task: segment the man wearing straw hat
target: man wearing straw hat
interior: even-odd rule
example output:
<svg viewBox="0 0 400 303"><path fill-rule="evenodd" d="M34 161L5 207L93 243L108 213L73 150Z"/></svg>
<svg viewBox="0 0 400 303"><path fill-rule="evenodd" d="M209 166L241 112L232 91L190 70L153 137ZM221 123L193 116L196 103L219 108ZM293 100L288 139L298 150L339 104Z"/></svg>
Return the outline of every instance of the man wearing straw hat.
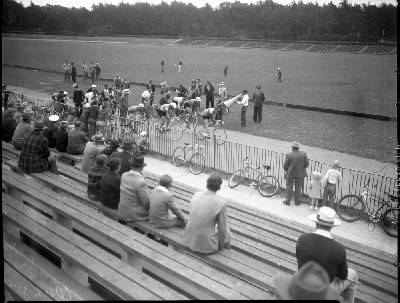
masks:
<svg viewBox="0 0 400 303"><path fill-rule="evenodd" d="M358 281L358 275L356 271L347 267L347 260L345 248L342 244L336 241L332 238L331 231L332 227L340 225L342 223L335 217L336 213L331 207L322 206L317 214L313 214L307 217L316 223L316 228L315 232L302 234L299 238L296 247L296 255L299 271L308 261L315 261L327 271L331 284L331 288L347 302L354 303Z"/></svg>

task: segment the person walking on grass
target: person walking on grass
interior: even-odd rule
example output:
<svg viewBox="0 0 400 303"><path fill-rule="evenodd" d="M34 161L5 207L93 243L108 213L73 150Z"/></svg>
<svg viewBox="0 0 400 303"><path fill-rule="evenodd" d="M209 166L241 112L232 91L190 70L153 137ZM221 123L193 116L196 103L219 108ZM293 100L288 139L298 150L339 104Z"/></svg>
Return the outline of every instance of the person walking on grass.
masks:
<svg viewBox="0 0 400 303"><path fill-rule="evenodd" d="M281 82L282 84L282 78L281 80L282 74L281 70L282 69L278 68L278 81L276 82Z"/></svg>
<svg viewBox="0 0 400 303"><path fill-rule="evenodd" d="M182 66L183 64L181 59L178 64L178 73L182 73Z"/></svg>
<svg viewBox="0 0 400 303"><path fill-rule="evenodd" d="M150 195L150 201L149 222L153 224L158 228L170 228L174 226L180 227L184 227L187 221L181 210L177 206L174 201L174 197L169 191L173 180L171 176L167 175L161 175L159 182L159 186L153 189ZM170 214L171 211L174 215Z"/></svg>
<svg viewBox="0 0 400 303"><path fill-rule="evenodd" d="M253 123L259 122L257 123L262 123L262 111L263 103L265 100L265 96L263 92L261 92L261 86L259 85L256 86L257 91L253 95L254 106Z"/></svg>
<svg viewBox="0 0 400 303"><path fill-rule="evenodd" d="M283 202L284 204L289 206L291 200L293 189L293 185L295 188L295 205L297 206L301 204L300 198L300 194L303 188L304 178L307 177L306 169L309 165L309 161L305 152L299 151L300 143L295 140L291 145L292 151L286 155L285 161L283 166L285 171L286 187L287 191L286 198Z"/></svg>
<svg viewBox="0 0 400 303"><path fill-rule="evenodd" d="M331 207L322 206L318 212L307 217L316 223L316 228L314 232L302 234L299 238L296 245L296 255L299 271L310 261L315 261L327 271L330 282L330 287L337 295L341 295L346 302L354 303L356 295L358 280L358 273L353 269L348 267L345 247L340 243L334 240L331 233L332 227L340 225L342 223L335 217L336 213Z"/></svg>
<svg viewBox="0 0 400 303"><path fill-rule="evenodd" d="M339 170L340 164L340 163L337 159L333 164L331 169L328 170L324 177L322 181L322 187L324 188L323 195L323 199L322 203L324 206L328 206L332 208L333 208L333 204L336 192L336 186L338 182L342 182L342 176ZM328 202L328 198L329 196L329 200Z"/></svg>
<svg viewBox="0 0 400 303"><path fill-rule="evenodd" d="M249 97L247 93L247 90L243 90L242 93L242 99L241 101L237 101L237 104L241 105L241 127L246 127L246 114L248 105Z"/></svg>

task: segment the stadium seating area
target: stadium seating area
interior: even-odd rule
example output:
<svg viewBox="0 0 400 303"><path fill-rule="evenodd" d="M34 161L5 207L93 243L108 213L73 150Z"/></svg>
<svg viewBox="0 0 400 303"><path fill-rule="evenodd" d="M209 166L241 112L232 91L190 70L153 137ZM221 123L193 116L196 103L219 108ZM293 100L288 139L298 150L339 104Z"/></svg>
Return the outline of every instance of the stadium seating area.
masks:
<svg viewBox="0 0 400 303"><path fill-rule="evenodd" d="M397 53L396 46L388 45L357 45L359 44L351 45L343 44L305 43L268 42L264 41L230 41L226 40L192 39L183 38L173 44L188 45L193 45L197 46L201 45L208 46L241 47L252 48L260 48L268 50L293 50L313 52L336 52L359 53L384 54L392 54Z"/></svg>

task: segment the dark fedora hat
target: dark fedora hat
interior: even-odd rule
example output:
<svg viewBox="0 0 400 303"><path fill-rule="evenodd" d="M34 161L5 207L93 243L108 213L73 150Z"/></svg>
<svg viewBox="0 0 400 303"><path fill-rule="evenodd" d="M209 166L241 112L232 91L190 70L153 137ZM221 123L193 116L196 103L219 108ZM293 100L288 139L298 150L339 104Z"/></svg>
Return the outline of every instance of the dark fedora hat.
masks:
<svg viewBox="0 0 400 303"><path fill-rule="evenodd" d="M135 144L133 140L128 139L128 140L123 141L122 145L121 146L122 149L126 149L130 150L135 148Z"/></svg>
<svg viewBox="0 0 400 303"><path fill-rule="evenodd" d="M275 290L279 297L284 300L338 300L338 296L330 287L330 280L328 274L324 268L315 261L309 261L301 267L295 275L291 276L284 276L281 274L274 279Z"/></svg>
<svg viewBox="0 0 400 303"><path fill-rule="evenodd" d="M142 155L135 155L132 160L131 162L131 166L134 167L143 167L147 165L148 164L144 163L144 156Z"/></svg>

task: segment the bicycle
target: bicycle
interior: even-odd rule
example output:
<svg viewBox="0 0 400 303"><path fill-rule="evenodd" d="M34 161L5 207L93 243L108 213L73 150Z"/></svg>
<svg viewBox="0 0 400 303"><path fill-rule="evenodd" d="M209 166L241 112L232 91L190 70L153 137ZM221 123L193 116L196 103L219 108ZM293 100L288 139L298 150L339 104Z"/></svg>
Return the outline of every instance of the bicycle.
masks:
<svg viewBox="0 0 400 303"><path fill-rule="evenodd" d="M191 172L196 175L200 174L204 170L205 166L205 159L204 157L199 151L203 149L205 147L197 144L193 146L189 145L189 143L184 143L184 147L178 147L174 150L172 160L173 158L173 163L178 167L182 166L184 163L189 162L189 167ZM189 149L193 149L194 152L192 156L188 159L186 155Z"/></svg>
<svg viewBox="0 0 400 303"><path fill-rule="evenodd" d="M374 231L376 223L380 222L383 229L387 234L393 237L398 237L398 222L399 206L392 207L391 202L396 201L396 197L385 191L384 193L389 197L390 201L387 201L371 192L368 187L369 181L360 194L349 194L342 197L336 204L336 211L341 219L347 222L353 222L359 220L365 214L367 215L368 231ZM366 201L372 198L382 205L374 212L368 207ZM384 206L390 206L381 216L379 213Z"/></svg>
<svg viewBox="0 0 400 303"><path fill-rule="evenodd" d="M216 141L218 145L220 145L224 144L226 139L227 139L227 135L226 130L220 127L225 123L221 120L216 120L215 123L210 123L209 128L209 132L211 136L208 136L205 131L205 126L204 122L200 124L197 124L194 129L194 133L199 140L203 140L205 137L209 138L212 136L215 136L217 140Z"/></svg>
<svg viewBox="0 0 400 303"><path fill-rule="evenodd" d="M157 137L159 137L164 134L168 132L169 132L170 136L172 140L176 141L180 140L183 135L183 132L184 128L179 117L172 117L168 127L165 127L165 125L161 126L161 121L155 121L153 124L152 133Z"/></svg>
<svg viewBox="0 0 400 303"><path fill-rule="evenodd" d="M271 197L275 195L280 187L280 184L277 178L272 175L268 174L271 167L268 165L262 165L263 170L261 172L261 167L256 167L250 164L247 157L244 159L245 167L246 168L237 170L231 177L228 184L230 188L234 188L243 183L247 179L250 183L250 187L254 188L258 188L259 193L264 197ZM251 175L257 175L257 178L251 178Z"/></svg>

